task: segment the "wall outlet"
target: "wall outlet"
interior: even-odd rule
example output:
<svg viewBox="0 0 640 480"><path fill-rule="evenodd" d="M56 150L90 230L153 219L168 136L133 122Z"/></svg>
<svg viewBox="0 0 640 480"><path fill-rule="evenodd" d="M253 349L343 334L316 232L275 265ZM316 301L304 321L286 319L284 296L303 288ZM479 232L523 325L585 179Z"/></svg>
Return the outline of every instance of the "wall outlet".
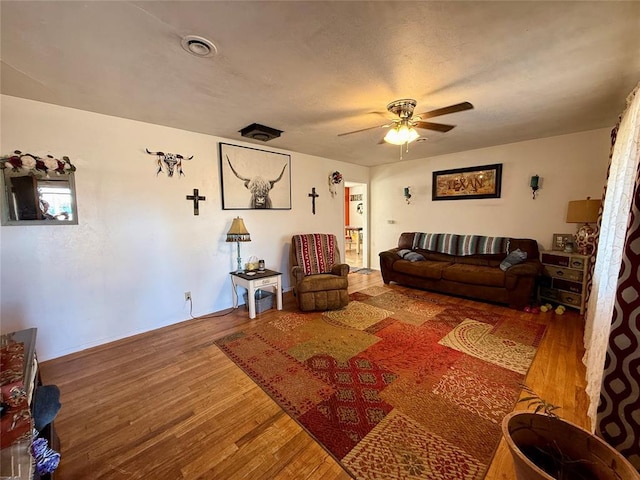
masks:
<svg viewBox="0 0 640 480"><path fill-rule="evenodd" d="M192 299L191 292L186 292L184 293L185 301L191 301Z"/></svg>

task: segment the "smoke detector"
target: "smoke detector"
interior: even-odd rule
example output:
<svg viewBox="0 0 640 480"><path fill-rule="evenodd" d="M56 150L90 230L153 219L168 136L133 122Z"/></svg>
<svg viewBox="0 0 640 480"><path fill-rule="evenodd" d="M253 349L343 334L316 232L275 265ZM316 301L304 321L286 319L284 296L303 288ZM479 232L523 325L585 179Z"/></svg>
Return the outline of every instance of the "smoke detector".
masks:
<svg viewBox="0 0 640 480"><path fill-rule="evenodd" d="M250 139L259 140L265 142L275 138L280 137L282 131L269 127L255 123L243 128L239 132L243 137L252 138Z"/></svg>
<svg viewBox="0 0 640 480"><path fill-rule="evenodd" d="M214 56L217 52L216 46L209 40L203 37L192 35L188 35L182 38L181 43L184 50L197 57L209 57Z"/></svg>

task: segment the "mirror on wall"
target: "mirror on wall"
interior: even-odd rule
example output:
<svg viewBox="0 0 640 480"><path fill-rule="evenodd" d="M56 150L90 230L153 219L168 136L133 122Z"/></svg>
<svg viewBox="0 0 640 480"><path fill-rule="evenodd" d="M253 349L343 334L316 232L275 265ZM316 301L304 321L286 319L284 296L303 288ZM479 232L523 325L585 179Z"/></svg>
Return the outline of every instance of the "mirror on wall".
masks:
<svg viewBox="0 0 640 480"><path fill-rule="evenodd" d="M75 169L65 157L65 162L47 158L47 169L43 160L29 155L14 156L6 159L1 163L2 171L2 225L73 225L78 223L77 214L76 193L73 173ZM39 168L29 168L31 159L37 159ZM54 169L54 162L59 162L59 168Z"/></svg>

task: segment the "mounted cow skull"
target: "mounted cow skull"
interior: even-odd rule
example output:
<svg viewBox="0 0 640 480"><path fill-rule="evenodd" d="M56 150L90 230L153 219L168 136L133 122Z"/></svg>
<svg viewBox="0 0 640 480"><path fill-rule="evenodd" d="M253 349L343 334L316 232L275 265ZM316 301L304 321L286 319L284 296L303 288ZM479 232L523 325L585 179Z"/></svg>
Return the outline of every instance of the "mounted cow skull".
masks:
<svg viewBox="0 0 640 480"><path fill-rule="evenodd" d="M227 160L230 167L235 176L244 182L244 186L250 191L251 197L250 208L255 209L272 209L272 202L269 196L271 190L277 182L281 180L287 165L285 164L279 176L274 180L267 180L260 176L255 176L251 178L244 177L237 173L232 165L227 154Z"/></svg>
<svg viewBox="0 0 640 480"><path fill-rule="evenodd" d="M157 175L163 171L163 161L167 169L168 178L174 176L174 169L177 167L178 174L184 176L184 173L182 169L182 160L191 160L193 156L186 158L182 155L178 154L160 152L152 152L147 149L146 150L147 153L153 155L157 155L157 162L158 166Z"/></svg>

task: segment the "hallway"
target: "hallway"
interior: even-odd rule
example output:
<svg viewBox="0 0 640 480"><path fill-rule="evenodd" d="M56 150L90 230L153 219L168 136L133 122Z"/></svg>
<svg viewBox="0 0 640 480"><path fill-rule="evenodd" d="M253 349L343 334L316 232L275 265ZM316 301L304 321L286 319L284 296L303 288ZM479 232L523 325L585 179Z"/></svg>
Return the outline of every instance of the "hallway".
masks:
<svg viewBox="0 0 640 480"><path fill-rule="evenodd" d="M363 254L361 248L359 253L356 247L355 242L350 244L345 241L345 261L350 267L363 268Z"/></svg>

